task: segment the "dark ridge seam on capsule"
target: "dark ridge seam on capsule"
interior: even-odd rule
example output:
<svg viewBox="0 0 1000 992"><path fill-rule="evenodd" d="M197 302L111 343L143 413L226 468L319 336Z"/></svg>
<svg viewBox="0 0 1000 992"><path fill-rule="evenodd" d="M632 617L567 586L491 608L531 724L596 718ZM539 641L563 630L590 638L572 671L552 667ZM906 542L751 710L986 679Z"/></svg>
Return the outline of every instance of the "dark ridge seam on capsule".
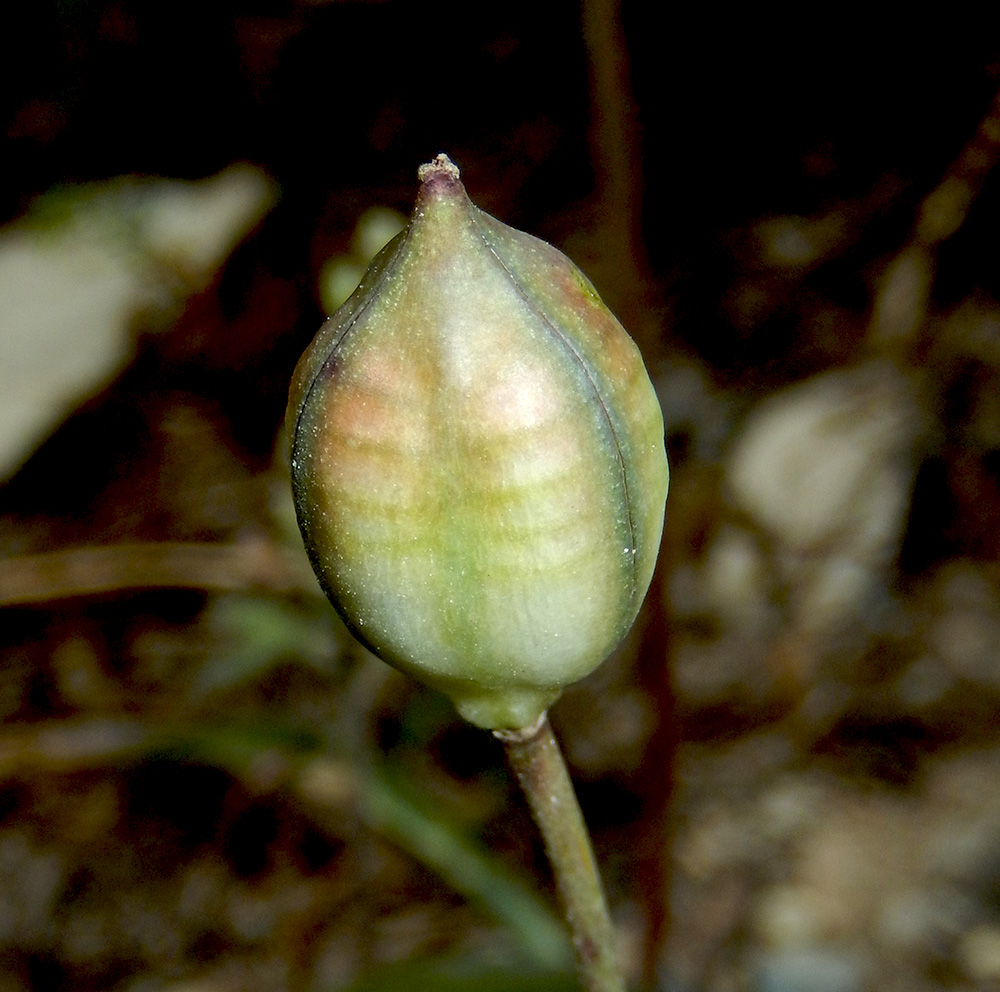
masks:
<svg viewBox="0 0 1000 992"><path fill-rule="evenodd" d="M292 437L291 452L293 501L298 524L305 538L304 544L308 557L322 589L354 636L378 657L378 652L361 629L355 627L338 605L338 598L326 577L326 564L313 542L311 511L306 509L302 491L307 484L295 467L299 461L300 442L303 418L319 381L329 379L327 371L345 337L354 327L373 302L377 291L397 266L401 248L410 238L411 227L408 226L397 247L390 262L381 271L369 290L367 300L347 323L330 348L330 354L310 383L299 405Z"/></svg>
<svg viewBox="0 0 1000 992"><path fill-rule="evenodd" d="M298 408L293 435L293 455L298 446L298 440L303 416L310 403L313 392L321 382L330 379L331 369L336 359L336 354L346 337L370 307L387 278L397 268L402 250L411 237L412 224L406 228L405 233L393 253L392 258L379 274L368 291L366 301L347 323L341 332L334 340L330 347L328 355L313 378ZM328 319L335 318L335 313Z"/></svg>
<svg viewBox="0 0 1000 992"><path fill-rule="evenodd" d="M504 262L479 224L477 215L480 209L473 205L472 221L481 239L507 276L518 294L526 304L552 331L556 339L560 341L581 367L599 403L615 445L626 504L629 539L629 550L631 582L630 602L634 602L637 590L635 525L621 440L609 410L603 398L590 365L575 347L568 337L557 328L522 289L518 280Z"/></svg>

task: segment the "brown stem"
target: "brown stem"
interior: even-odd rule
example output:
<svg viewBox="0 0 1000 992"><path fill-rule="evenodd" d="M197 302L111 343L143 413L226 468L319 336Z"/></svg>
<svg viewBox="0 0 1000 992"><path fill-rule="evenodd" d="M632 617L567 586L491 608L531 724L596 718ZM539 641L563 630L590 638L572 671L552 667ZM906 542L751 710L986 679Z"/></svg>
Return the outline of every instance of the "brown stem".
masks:
<svg viewBox="0 0 1000 992"><path fill-rule="evenodd" d="M514 731L495 731L495 736L503 742L510 763L520 783L543 838L577 955L582 979L588 992L624 992L624 981L617 962L615 933L610 919L589 836L562 754L544 712L537 725Z"/></svg>

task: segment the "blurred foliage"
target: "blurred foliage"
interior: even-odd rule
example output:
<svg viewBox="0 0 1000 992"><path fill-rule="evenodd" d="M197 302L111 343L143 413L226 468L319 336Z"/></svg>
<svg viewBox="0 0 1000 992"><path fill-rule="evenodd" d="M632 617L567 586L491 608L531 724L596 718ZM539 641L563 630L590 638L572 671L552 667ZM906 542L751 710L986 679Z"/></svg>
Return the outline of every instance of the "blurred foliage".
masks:
<svg viewBox="0 0 1000 992"><path fill-rule="evenodd" d="M418 988L439 990L437 992L565 992L579 988L576 979L570 975L554 977L549 975L511 974L510 970L488 971L477 961L460 960L437 962L430 964L419 962L379 970L351 987L350 992L401 992Z"/></svg>
<svg viewBox="0 0 1000 992"><path fill-rule="evenodd" d="M206 620L217 639L218 647L199 669L192 688L196 698L214 692L265 679L282 663L299 663L311 666L326 674L335 662L340 649L331 636L329 617L315 609L308 614L295 604L258 597L222 596L209 605Z"/></svg>

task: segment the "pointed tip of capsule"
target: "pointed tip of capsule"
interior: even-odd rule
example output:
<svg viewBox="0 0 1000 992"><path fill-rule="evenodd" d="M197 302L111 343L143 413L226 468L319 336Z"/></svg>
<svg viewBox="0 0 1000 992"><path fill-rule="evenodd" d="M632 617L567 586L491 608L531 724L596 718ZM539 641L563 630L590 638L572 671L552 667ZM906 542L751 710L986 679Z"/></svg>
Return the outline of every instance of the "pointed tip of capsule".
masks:
<svg viewBox="0 0 1000 992"><path fill-rule="evenodd" d="M439 153L434 160L419 167L418 172L418 178L421 184L419 200L431 194L454 194L458 192L464 193L464 187L460 179L460 170L445 153Z"/></svg>
<svg viewBox="0 0 1000 992"><path fill-rule="evenodd" d="M460 170L443 151L437 155L433 161L422 165L418 169L418 178L421 183L425 183L441 178L451 181L457 181L460 177Z"/></svg>

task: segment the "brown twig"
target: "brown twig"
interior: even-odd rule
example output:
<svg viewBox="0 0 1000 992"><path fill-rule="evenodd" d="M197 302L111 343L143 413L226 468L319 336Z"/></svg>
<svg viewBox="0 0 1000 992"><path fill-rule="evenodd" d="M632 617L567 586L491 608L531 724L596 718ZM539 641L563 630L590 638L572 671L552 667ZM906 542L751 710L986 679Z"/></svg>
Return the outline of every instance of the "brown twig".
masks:
<svg viewBox="0 0 1000 992"><path fill-rule="evenodd" d="M141 542L63 549L37 554L0 559L0 608L36 604L134 589L179 588L226 592L260 589L283 593L298 592L313 594L318 591L310 571L280 547L264 539L249 539L233 543Z"/></svg>
<svg viewBox="0 0 1000 992"><path fill-rule="evenodd" d="M147 748L151 731L140 722L129 718L82 718L73 720L48 721L41 724L6 729L0 736L0 782L19 776L30 776L40 773L64 773L105 766L110 763L130 758Z"/></svg>
<svg viewBox="0 0 1000 992"><path fill-rule="evenodd" d="M637 111L632 96L630 63L617 0L584 0L581 10L582 31L588 54L591 113L591 155L604 213L618 244L614 247L627 253L625 257L642 264L639 256L643 254L641 231L642 201L642 170Z"/></svg>
<svg viewBox="0 0 1000 992"><path fill-rule="evenodd" d="M972 137L946 171L940 182L923 200L906 244L890 263L877 288L868 331L869 343L878 350L912 341L924 323L933 282L937 248L961 227L987 176L1000 159L1000 93L996 93Z"/></svg>

